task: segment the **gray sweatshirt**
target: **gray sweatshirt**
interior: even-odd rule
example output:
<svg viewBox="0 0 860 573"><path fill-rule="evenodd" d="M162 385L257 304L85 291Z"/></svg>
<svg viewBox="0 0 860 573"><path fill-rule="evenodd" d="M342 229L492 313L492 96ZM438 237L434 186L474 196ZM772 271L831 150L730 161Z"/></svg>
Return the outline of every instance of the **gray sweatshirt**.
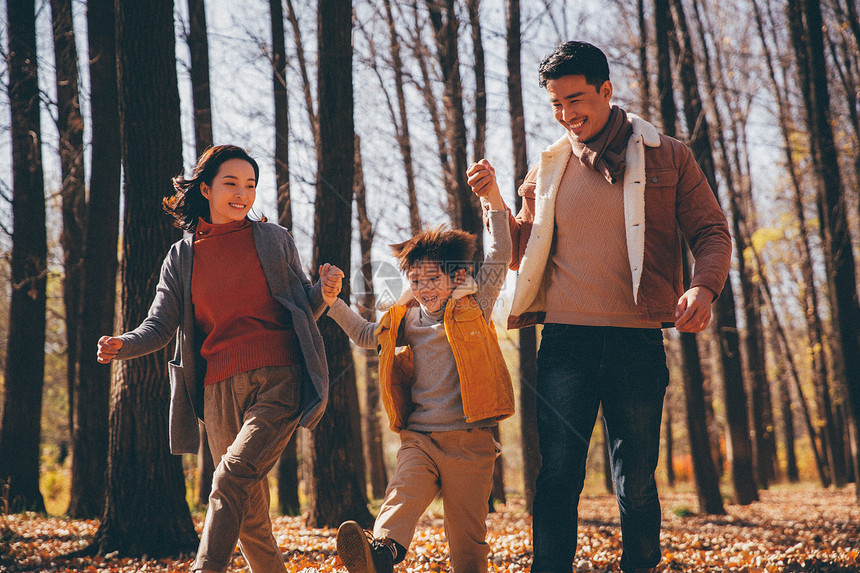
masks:
<svg viewBox="0 0 860 573"><path fill-rule="evenodd" d="M407 422L407 429L417 431L448 431L493 425L493 421L466 422L460 392L460 382L453 353L446 336L443 320L446 303L438 310L430 313L420 305L410 308L405 315L397 340L397 346L411 345L414 357L415 379L412 389L412 401L415 407ZM494 306L504 282L512 250L507 211L491 211L489 215L489 243L484 261L475 279L457 287L450 297L454 299L473 294L483 309L485 318L489 323ZM365 320L340 299L327 312L357 345L364 348L377 348L378 341L375 332L379 323Z"/></svg>

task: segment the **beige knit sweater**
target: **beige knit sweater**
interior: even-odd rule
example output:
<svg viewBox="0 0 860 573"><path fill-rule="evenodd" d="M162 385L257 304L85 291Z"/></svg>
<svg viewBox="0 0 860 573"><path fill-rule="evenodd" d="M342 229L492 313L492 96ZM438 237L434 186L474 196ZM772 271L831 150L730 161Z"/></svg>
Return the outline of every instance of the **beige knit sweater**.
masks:
<svg viewBox="0 0 860 573"><path fill-rule="evenodd" d="M632 280L626 241L622 183L611 184L598 172L583 165L577 156L572 154L560 184L556 201L554 240L550 256L552 263L546 277L546 323L647 328L659 328L661 324L644 321L638 318L630 286Z"/></svg>

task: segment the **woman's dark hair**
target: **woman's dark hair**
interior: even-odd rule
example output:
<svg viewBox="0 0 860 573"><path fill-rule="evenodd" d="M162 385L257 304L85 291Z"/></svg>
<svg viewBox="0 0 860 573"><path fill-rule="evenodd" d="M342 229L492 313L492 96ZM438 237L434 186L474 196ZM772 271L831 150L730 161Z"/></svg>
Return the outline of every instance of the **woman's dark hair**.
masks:
<svg viewBox="0 0 860 573"><path fill-rule="evenodd" d="M259 180L259 167L257 162L242 148L232 145L222 145L209 148L201 154L191 177L186 179L182 174L171 179L176 193L164 198L162 202L164 210L175 219L174 225L179 228L194 233L200 217L209 220L210 216L209 201L202 195L200 184L204 183L211 186L213 180L222 164L231 159L243 159L253 166L255 182Z"/></svg>
<svg viewBox="0 0 860 573"><path fill-rule="evenodd" d="M539 81L541 87L546 87L548 81L571 75L581 75L585 77L587 83L599 89L609 78L609 66L605 54L598 48L589 43L576 41L570 41L559 44L553 52L544 57L539 67Z"/></svg>

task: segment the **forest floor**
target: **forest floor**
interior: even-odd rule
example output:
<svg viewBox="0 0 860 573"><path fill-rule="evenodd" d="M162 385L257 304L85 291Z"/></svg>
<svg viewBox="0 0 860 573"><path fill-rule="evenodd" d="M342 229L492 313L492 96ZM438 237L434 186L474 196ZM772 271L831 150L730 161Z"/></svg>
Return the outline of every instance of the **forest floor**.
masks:
<svg viewBox="0 0 860 573"><path fill-rule="evenodd" d="M805 487L782 487L760 492L761 500L746 506L726 505L726 516L696 515L697 498L692 493L661 493L663 512L662 544L663 556L659 571L768 573L775 572L860 572L860 507L856 501L853 485L840 490ZM0 572L164 572L187 571L191 557L169 560L128 559L115 556L67 559L62 556L87 545L98 527L98 522L47 517L35 514L0 516ZM580 504L579 546L574 570L584 572L617 572L621 549L617 508L611 495L584 496ZM336 558L334 529L308 529L301 518L277 517L273 524L289 573L346 572ZM518 500L511 501L489 516L490 571L527 571L531 561L531 520ZM401 573L449 572L442 518L435 503L421 521L408 556L395 570ZM237 551L230 572L249 571Z"/></svg>

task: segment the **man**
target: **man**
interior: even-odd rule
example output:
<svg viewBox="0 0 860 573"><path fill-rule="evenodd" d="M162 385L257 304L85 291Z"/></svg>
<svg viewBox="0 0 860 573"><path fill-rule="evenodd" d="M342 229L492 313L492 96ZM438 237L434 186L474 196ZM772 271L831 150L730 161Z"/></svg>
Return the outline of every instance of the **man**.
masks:
<svg viewBox="0 0 860 573"><path fill-rule="evenodd" d="M507 326L514 328L544 323L537 361L537 421L542 464L537 481L533 512L534 572L570 573L576 548L578 500L584 483L588 445L598 410L602 404L614 485L620 511L623 549L620 567L626 572L652 572L660 560L660 506L654 475L657 464L663 398L669 377L660 327L674 326L682 332L700 333L710 322L711 304L721 291L730 266L731 244L726 220L703 173L684 144L658 132L652 125L610 103L613 91L606 56L597 48L584 42L568 42L561 45L540 64L540 84L546 88L555 118L565 129L565 135L547 148L518 191L523 198L522 210L509 221L514 244L511 268L520 270ZM480 197L497 186L492 166L484 160L469 168L469 184ZM680 231L690 246L696 262L689 290L683 290Z"/></svg>

